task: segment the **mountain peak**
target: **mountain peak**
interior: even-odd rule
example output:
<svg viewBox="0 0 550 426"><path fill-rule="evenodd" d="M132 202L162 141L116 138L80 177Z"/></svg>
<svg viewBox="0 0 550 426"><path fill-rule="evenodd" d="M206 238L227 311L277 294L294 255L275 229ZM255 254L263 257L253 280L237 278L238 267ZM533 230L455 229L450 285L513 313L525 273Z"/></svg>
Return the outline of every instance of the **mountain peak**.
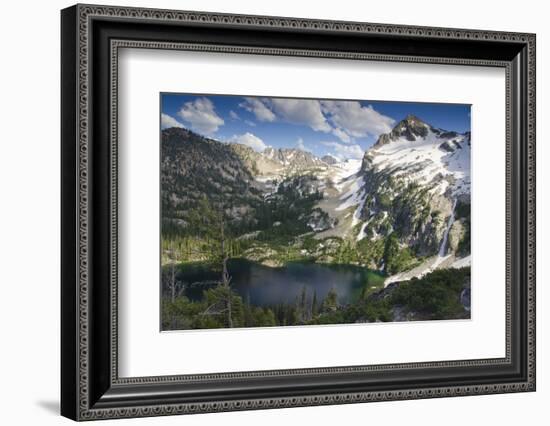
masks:
<svg viewBox="0 0 550 426"><path fill-rule="evenodd" d="M400 121L392 130L392 135L399 137L405 137L407 140L412 141L416 140L416 137L425 137L431 127L423 121L417 117L409 113L406 118Z"/></svg>
<svg viewBox="0 0 550 426"><path fill-rule="evenodd" d="M422 124L426 125L426 123L421 119L413 114L408 114L403 121L408 123L409 124Z"/></svg>
<svg viewBox="0 0 550 426"><path fill-rule="evenodd" d="M414 142L418 138L425 138L433 127L428 124L413 114L410 114L396 124L390 133L381 134L373 147L377 148L390 142L403 138L409 141Z"/></svg>

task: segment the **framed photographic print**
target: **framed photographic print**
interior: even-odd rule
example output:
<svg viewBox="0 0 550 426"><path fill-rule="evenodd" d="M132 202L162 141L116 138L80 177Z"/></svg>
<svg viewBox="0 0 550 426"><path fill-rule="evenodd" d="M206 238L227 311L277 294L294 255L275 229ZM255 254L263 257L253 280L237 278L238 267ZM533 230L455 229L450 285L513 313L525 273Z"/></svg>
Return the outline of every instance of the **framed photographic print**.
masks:
<svg viewBox="0 0 550 426"><path fill-rule="evenodd" d="M535 389L535 35L529 34L82 5L62 10L62 414L75 420L131 417L527 391Z"/></svg>

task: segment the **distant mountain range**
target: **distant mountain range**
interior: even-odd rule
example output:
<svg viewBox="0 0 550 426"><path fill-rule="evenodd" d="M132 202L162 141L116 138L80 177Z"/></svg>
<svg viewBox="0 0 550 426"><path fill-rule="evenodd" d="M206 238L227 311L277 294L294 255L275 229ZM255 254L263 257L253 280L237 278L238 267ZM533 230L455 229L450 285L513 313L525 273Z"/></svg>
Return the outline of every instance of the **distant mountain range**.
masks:
<svg viewBox="0 0 550 426"><path fill-rule="evenodd" d="M163 231L191 233L193 220L190 216L206 198L210 208L222 212L236 235L258 235L286 221L294 244L301 244L305 235L313 236L324 256L317 258L315 252L300 248L316 259L331 258L326 252L327 242L338 238L340 246L345 242L386 248L388 239L392 238L397 248L427 266L415 273L420 276L428 270L450 264L469 257L470 189L470 157L471 135L436 128L413 116L407 116L388 133L380 135L376 143L366 151L362 160L341 160L330 155L319 158L311 153L297 149L266 149L260 153L244 145L226 143L204 137L182 127L162 130L161 180ZM385 254L374 248L368 266L384 269L392 276L401 271L384 264Z"/></svg>

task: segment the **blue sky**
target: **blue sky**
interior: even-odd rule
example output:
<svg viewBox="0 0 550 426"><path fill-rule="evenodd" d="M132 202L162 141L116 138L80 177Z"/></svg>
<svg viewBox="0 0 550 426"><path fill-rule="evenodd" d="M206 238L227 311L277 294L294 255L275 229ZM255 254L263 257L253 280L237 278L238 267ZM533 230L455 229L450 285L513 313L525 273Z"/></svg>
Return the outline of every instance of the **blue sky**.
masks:
<svg viewBox="0 0 550 426"><path fill-rule="evenodd" d="M355 101L231 96L215 95L195 95L163 93L161 97L161 127L186 127L198 133L221 141L243 143L261 152L267 146L278 148L298 148L310 151L319 157L329 153L340 158L361 158L364 151L374 144L381 133L389 132L396 123L411 113L435 127L460 132L470 131L470 105L399 102L387 102L363 100Z"/></svg>

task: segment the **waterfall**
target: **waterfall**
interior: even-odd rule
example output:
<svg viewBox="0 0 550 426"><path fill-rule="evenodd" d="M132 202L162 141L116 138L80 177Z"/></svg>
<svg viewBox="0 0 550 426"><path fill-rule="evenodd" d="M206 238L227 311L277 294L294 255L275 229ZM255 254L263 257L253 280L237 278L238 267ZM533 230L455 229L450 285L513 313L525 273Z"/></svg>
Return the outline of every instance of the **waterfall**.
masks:
<svg viewBox="0 0 550 426"><path fill-rule="evenodd" d="M439 250L438 257L441 258L445 257L449 232L454 222L455 218L455 214L454 214L457 202L457 201L456 197L453 202L451 213L448 220L447 226L444 232L442 241Z"/></svg>
<svg viewBox="0 0 550 426"><path fill-rule="evenodd" d="M385 279L384 286L385 287L394 282L409 280L412 277L420 278L429 273L437 269L442 262L446 260L449 256L446 256L448 239L448 236L455 219L455 210L457 203L456 197L453 201L452 209L449 217L447 223L439 249L437 256L433 256L428 263L425 264L406 272L393 275ZM382 266L380 270L384 270L384 265L382 261Z"/></svg>

